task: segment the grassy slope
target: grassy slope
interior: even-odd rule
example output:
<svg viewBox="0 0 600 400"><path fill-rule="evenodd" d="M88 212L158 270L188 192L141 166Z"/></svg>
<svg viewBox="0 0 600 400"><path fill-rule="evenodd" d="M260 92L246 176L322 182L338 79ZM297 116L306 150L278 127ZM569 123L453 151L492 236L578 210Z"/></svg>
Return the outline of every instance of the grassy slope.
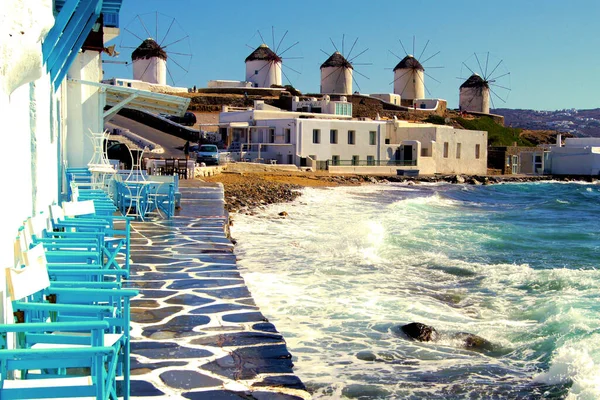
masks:
<svg viewBox="0 0 600 400"><path fill-rule="evenodd" d="M520 146L534 146L531 142L524 138L520 137L521 129L517 128L504 127L496 123L490 118L484 117L469 120L456 116L455 121L459 123L463 128L470 130L480 130L488 132L488 146L510 146L515 142Z"/></svg>

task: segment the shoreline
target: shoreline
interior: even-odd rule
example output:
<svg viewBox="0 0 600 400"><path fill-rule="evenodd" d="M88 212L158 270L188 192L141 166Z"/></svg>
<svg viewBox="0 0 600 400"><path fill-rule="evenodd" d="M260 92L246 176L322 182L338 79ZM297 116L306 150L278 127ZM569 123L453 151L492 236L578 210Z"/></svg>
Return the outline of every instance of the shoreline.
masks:
<svg viewBox="0 0 600 400"><path fill-rule="evenodd" d="M397 183L419 184L424 183L438 183L484 185L548 181L571 182L583 181L592 183L596 181L595 177L590 176L508 175L458 175L454 174L412 177L388 175L331 175L327 173L276 171L264 172L250 171L252 172L226 172L201 179L206 182L217 182L223 184L225 196L225 208L230 214L243 213L252 215L256 209L272 204L292 202L301 195L300 190L307 187L318 187L356 186L364 184Z"/></svg>

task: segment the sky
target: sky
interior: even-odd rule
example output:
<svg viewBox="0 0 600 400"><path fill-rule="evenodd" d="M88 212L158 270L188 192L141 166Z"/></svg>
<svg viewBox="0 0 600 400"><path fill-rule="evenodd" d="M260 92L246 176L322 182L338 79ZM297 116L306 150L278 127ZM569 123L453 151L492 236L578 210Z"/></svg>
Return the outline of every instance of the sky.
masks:
<svg viewBox="0 0 600 400"><path fill-rule="evenodd" d="M112 41L121 55L106 60L122 62L131 61L130 54L143 38L156 36L169 55L168 68L176 85L186 87L206 87L209 80L245 80L245 58L264 41L272 48L274 43L284 59L284 84L291 84L303 93L319 93L320 66L337 48L355 62L356 80L353 90L365 93L393 93L393 68L404 55L413 53L422 61L432 56L425 64L426 97L446 99L450 108L458 107L459 85L472 73L487 70L490 79L496 78L494 90L498 96L492 95L495 108L550 110L577 108L587 109L600 107L600 0L573 0L431 1L380 0L362 1L285 1L257 0L253 1L151 0L124 0L120 15L120 36ZM131 65L104 63L105 78L133 78Z"/></svg>

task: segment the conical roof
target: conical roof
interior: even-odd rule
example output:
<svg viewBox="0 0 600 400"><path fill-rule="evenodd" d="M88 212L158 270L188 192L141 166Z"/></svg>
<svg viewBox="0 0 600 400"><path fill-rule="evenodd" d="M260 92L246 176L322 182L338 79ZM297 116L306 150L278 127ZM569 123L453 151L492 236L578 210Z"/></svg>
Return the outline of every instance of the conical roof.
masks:
<svg viewBox="0 0 600 400"><path fill-rule="evenodd" d="M149 59L153 57L157 57L167 61L167 54L155 40L148 38L141 43L131 54L132 60L143 59Z"/></svg>
<svg viewBox="0 0 600 400"><path fill-rule="evenodd" d="M398 70L399 69L414 69L424 71L424 68L418 60L411 55L408 55L405 57L395 66L394 71Z"/></svg>
<svg viewBox="0 0 600 400"><path fill-rule="evenodd" d="M346 60L342 54L337 51L336 51L320 66L320 70L321 69L328 67L341 67L353 69L353 68L350 62Z"/></svg>
<svg viewBox="0 0 600 400"><path fill-rule="evenodd" d="M484 80L481 76L475 73L476 74L471 75L460 87L461 88L475 88L484 87L489 88L488 82Z"/></svg>
<svg viewBox="0 0 600 400"><path fill-rule="evenodd" d="M245 62L260 60L276 62L280 62L282 61L281 57L280 57L265 44L263 43L250 54L245 60Z"/></svg>

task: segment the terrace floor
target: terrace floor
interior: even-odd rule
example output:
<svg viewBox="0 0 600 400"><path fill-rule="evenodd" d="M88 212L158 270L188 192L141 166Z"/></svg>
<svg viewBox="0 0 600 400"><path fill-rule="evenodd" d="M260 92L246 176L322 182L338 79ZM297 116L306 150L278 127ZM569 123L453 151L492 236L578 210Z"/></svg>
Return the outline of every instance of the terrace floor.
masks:
<svg viewBox="0 0 600 400"><path fill-rule="evenodd" d="M223 187L219 184L209 184L194 180L179 181L182 194L181 208L173 219L133 223L131 242L131 275L127 286L140 289L140 295L132 301L132 366L132 398L149 399L265 399L286 400L311 398L299 378L294 375L292 360L284 339L258 309L237 268L233 245L227 237L228 217L224 207Z"/></svg>

